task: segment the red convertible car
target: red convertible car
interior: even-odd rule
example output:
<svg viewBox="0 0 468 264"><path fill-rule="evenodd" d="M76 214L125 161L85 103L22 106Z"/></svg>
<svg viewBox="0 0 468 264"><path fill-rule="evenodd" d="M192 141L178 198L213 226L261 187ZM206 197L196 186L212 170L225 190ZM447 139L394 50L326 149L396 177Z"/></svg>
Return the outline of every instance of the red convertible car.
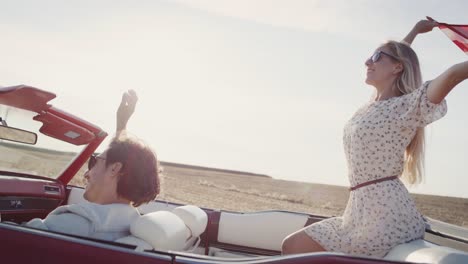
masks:
<svg viewBox="0 0 468 264"><path fill-rule="evenodd" d="M160 201L154 201L139 208L142 217L132 224L130 236L111 242L26 227L22 224L34 218L43 218L58 206L86 202L83 197L84 188L68 185L108 134L97 126L53 106L49 103L57 95L31 86L20 85L0 89L0 246L2 263L135 263L348 263L468 263L468 229L428 219L425 238L397 246L383 258L368 258L329 252L301 254L284 256L280 255L281 241L289 234L311 223L325 219L321 216L287 211L265 211L250 213L242 213L209 209Z"/></svg>

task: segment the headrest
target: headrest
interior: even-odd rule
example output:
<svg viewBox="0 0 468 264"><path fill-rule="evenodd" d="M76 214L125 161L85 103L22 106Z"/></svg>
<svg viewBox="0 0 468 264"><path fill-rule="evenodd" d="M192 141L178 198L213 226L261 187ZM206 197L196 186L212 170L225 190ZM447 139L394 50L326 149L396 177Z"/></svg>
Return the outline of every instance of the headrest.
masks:
<svg viewBox="0 0 468 264"><path fill-rule="evenodd" d="M193 242L205 231L208 219L206 213L201 209L192 205L176 207L172 212L166 211L159 211L143 215L130 225L130 231L131 235L115 241L118 242L137 246L137 250L153 249L162 250L177 250L175 251L185 250L189 247L193 246Z"/></svg>
<svg viewBox="0 0 468 264"><path fill-rule="evenodd" d="M157 211L159 212L150 213L142 216L131 225L130 230L131 234L136 237L142 239L151 245L154 249L163 250L182 250L185 246L187 228L184 222L178 216L171 212L163 211Z"/></svg>
<svg viewBox="0 0 468 264"><path fill-rule="evenodd" d="M200 236L205 230L207 225L208 220L207 215L203 210L196 206L190 205L186 205L175 208L172 212L183 220L185 224L190 230L190 234L187 238Z"/></svg>

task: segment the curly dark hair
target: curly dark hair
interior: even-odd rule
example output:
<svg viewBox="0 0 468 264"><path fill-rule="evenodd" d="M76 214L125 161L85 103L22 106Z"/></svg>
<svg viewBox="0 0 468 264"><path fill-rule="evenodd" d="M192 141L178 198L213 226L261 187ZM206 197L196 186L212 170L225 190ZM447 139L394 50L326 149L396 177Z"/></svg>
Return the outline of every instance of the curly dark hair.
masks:
<svg viewBox="0 0 468 264"><path fill-rule="evenodd" d="M117 195L131 201L132 205L136 207L144 203L147 203L155 199L160 192L160 180L159 176L160 172L158 161L155 153L150 147L139 140L124 135L120 135L112 139L107 152L106 162L106 166L118 162L122 163L122 167L120 171L117 187Z"/></svg>

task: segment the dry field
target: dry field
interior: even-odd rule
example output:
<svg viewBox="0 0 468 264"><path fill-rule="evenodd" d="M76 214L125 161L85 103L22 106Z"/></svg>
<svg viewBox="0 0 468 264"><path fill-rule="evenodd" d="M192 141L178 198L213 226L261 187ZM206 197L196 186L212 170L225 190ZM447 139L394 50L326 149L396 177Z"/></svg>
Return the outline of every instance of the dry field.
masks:
<svg viewBox="0 0 468 264"><path fill-rule="evenodd" d="M311 213L316 215L333 216L341 215L346 205L349 193L347 188L338 186L278 180L266 177L248 176L237 173L227 173L191 168L182 168L174 166L164 165L163 192L159 198L175 202L195 204L204 207L245 212L263 210L277 209ZM420 211L426 216L446 222L461 226L468 227L468 199L426 195L412 194Z"/></svg>
<svg viewBox="0 0 468 264"><path fill-rule="evenodd" d="M196 205L208 208L246 212L276 209L310 213L318 215L331 216L341 215L345 208L348 196L348 191L346 187L278 180L254 174L180 165L163 162L162 192L157 199L179 203ZM70 154L45 151L33 151L29 149L13 149L0 146L0 167L19 166L35 171L39 175L56 175L69 162ZM419 210L425 215L432 218L468 228L468 199L425 195L413 194ZM70 184L80 186L84 185L83 175L85 168L83 168Z"/></svg>

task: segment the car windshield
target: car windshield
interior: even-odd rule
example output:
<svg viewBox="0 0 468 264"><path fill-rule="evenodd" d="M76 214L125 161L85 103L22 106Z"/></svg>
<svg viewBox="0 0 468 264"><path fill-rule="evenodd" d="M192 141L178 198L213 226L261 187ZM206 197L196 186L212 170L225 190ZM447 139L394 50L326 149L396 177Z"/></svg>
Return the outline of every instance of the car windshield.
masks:
<svg viewBox="0 0 468 264"><path fill-rule="evenodd" d="M65 168L72 160L85 146L76 146L60 140L49 137L38 131L43 124L32 119L37 113L12 107L0 106L0 117L5 120L8 126L37 133L37 141L35 145L24 144L0 139L0 151L2 157L0 160L0 171L8 171L52 178L57 178Z"/></svg>

